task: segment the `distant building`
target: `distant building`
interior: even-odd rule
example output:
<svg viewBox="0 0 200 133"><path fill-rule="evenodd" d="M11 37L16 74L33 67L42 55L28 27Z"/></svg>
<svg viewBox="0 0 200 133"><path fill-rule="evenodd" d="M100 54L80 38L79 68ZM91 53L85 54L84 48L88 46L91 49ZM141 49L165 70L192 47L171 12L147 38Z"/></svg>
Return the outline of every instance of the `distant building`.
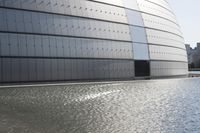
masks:
<svg viewBox="0 0 200 133"><path fill-rule="evenodd" d="M190 46L190 44L186 44L186 48L188 57L188 64L192 64L193 60L192 56L193 54L193 50Z"/></svg>
<svg viewBox="0 0 200 133"><path fill-rule="evenodd" d="M195 49L191 48L189 44L186 44L186 48L188 56L188 63L190 68L200 68L200 43L197 43L197 47L193 48Z"/></svg>

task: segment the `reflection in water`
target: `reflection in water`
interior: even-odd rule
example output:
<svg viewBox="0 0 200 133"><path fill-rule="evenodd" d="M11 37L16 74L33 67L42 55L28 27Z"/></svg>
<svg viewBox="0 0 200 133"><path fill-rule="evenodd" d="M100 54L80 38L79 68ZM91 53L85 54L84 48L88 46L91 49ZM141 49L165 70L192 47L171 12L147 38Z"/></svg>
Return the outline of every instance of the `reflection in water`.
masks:
<svg viewBox="0 0 200 133"><path fill-rule="evenodd" d="M165 80L139 81L131 82L102 83L89 85L85 84L79 85L75 85L39 87L0 88L0 133L80 133L130 133L137 132L141 133L152 132L177 133L190 132L200 132L200 79L195 79Z"/></svg>

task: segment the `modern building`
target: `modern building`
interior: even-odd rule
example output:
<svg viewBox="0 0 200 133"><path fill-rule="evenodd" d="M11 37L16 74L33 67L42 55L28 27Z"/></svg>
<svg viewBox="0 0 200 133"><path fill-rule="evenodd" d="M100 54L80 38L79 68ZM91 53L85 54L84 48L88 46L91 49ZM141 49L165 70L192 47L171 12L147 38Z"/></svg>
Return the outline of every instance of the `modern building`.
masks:
<svg viewBox="0 0 200 133"><path fill-rule="evenodd" d="M186 50L180 28L175 16L166 0L0 0L0 83L23 82L63 81L94 80L117 80L134 79L139 77L148 78L155 78L187 75L188 68Z"/></svg>
<svg viewBox="0 0 200 133"><path fill-rule="evenodd" d="M188 64L191 65L193 61L193 50L190 45L191 44L185 44L187 53L188 60Z"/></svg>
<svg viewBox="0 0 200 133"><path fill-rule="evenodd" d="M194 48L194 49L189 46L191 45L187 44L186 43L186 47L188 58L188 62L189 66L191 69L194 68L200 68L200 43L197 43L197 47Z"/></svg>

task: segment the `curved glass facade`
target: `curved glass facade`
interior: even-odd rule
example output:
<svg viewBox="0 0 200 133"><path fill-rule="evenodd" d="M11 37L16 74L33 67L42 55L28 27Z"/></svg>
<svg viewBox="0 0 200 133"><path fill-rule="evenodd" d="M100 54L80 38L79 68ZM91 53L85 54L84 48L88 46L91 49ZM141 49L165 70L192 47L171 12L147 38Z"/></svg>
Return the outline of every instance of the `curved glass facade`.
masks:
<svg viewBox="0 0 200 133"><path fill-rule="evenodd" d="M176 76L187 75L187 57L182 34L180 27L177 23L176 18L166 0L25 0L0 0L0 64L0 83L21 82L63 81L94 80L133 79L136 77L149 77Z"/></svg>

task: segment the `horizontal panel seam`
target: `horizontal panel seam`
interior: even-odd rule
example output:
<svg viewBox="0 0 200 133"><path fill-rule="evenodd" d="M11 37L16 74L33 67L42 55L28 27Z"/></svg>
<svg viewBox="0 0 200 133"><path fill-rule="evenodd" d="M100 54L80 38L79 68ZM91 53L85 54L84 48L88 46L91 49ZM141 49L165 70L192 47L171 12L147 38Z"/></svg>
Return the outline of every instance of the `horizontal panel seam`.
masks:
<svg viewBox="0 0 200 133"><path fill-rule="evenodd" d="M116 5L107 3L94 0L86 0L89 1L93 1L99 3L106 4L104 5L109 5L117 7L126 9L138 12L148 14L150 15L159 17L167 20L172 22L178 26L179 27L180 27L177 23L173 21L168 19L161 16L160 16L153 14L152 14L145 12L134 9L128 8L121 6Z"/></svg>
<svg viewBox="0 0 200 133"><path fill-rule="evenodd" d="M80 57L56 57L42 56L0 56L0 59L6 58L7 59L63 59L67 60L67 59L71 60L69 59L74 60L118 60L125 61L129 60L130 61L134 61L134 59L130 59L129 57L129 59L123 58L94 58Z"/></svg>
<svg viewBox="0 0 200 133"><path fill-rule="evenodd" d="M185 64L189 63L186 61L182 61L178 60L180 61L176 60L160 60L150 59L151 62L178 62L187 63Z"/></svg>
<svg viewBox="0 0 200 133"><path fill-rule="evenodd" d="M77 17L84 18L88 18L96 20L100 20L102 19L90 18L91 17L78 16L66 14L51 12L44 11L34 10L19 8L11 7L1 6L0 6L0 8L9 9L19 10L26 11L36 12L43 13L54 14L68 16ZM143 13L154 16L167 20L174 23L175 24L179 27L180 27L177 23L173 21L168 19L161 16L160 16L153 14L145 12L132 9L119 6L116 7L119 7L125 9L126 9L138 12ZM117 5L107 4L109 3L105 3L103 4L114 6L115 6ZM101 3L101 2L96 1L96 2ZM122 22L117 22L120 23ZM123 22L122 24L124 24Z"/></svg>
<svg viewBox="0 0 200 133"><path fill-rule="evenodd" d="M70 15L66 14L56 13L43 11L31 10L17 8L5 7L1 7L0 5L0 8L15 10L20 10L25 11L36 12L41 13L52 14L66 16L79 18L86 19L94 20L99 21L112 23L121 24L129 26L133 26L137 27L146 28L157 30L169 33L176 35L182 38L183 38L183 37L175 33L169 31L157 29L156 28L146 27L138 25L134 25L127 23L120 22L107 20L103 19L94 18L81 16ZM177 29L180 33L182 31L180 31ZM149 13L148 15L150 15Z"/></svg>
<svg viewBox="0 0 200 133"><path fill-rule="evenodd" d="M172 11L161 5L151 1L147 0L144 0L150 3L154 4L163 8L167 10L173 14L175 17L175 15Z"/></svg>

